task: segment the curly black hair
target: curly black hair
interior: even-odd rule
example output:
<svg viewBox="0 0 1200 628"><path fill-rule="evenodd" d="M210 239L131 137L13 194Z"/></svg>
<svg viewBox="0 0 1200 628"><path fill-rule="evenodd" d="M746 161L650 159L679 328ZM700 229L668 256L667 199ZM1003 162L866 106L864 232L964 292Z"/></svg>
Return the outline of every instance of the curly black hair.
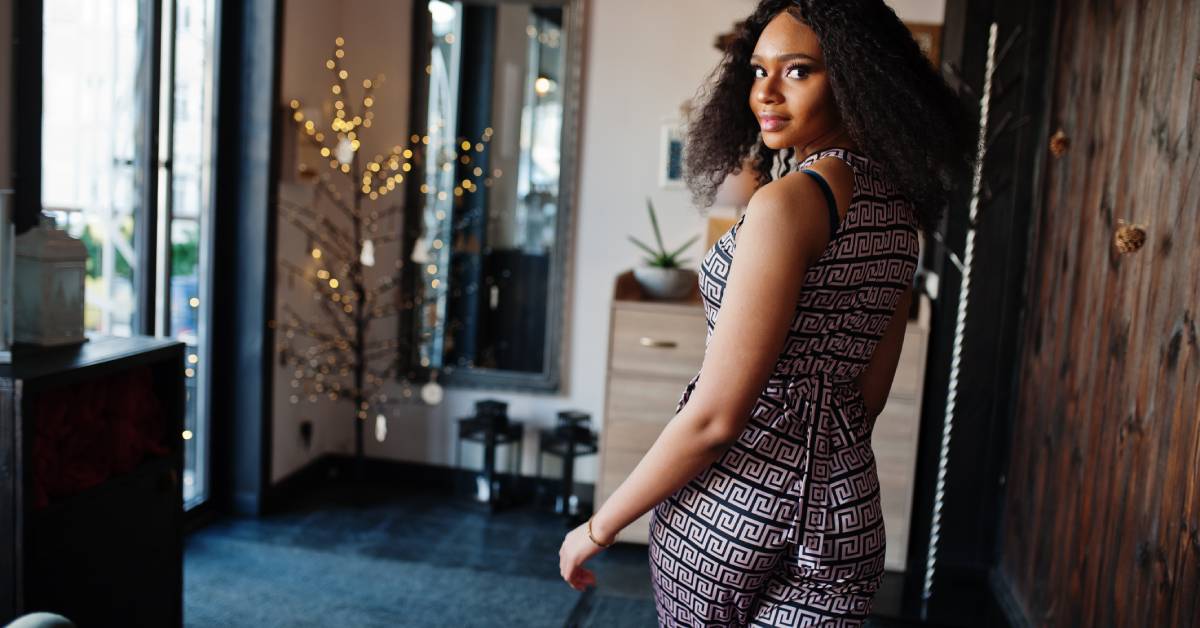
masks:
<svg viewBox="0 0 1200 628"><path fill-rule="evenodd" d="M787 164L796 158L795 149L772 150L762 142L759 126L747 102L754 78L749 59L766 24L784 10L814 31L820 43L834 100L845 129L861 151L882 167L886 176L899 187L915 208L919 224L928 234L936 229L954 185L966 179L974 154L975 131L965 106L921 50L906 26L882 0L763 0L727 41L724 57L700 92L699 105L690 115L686 135L684 177L697 207L711 207L717 187L730 174L737 174L749 159L761 185L771 180L777 161Z"/></svg>

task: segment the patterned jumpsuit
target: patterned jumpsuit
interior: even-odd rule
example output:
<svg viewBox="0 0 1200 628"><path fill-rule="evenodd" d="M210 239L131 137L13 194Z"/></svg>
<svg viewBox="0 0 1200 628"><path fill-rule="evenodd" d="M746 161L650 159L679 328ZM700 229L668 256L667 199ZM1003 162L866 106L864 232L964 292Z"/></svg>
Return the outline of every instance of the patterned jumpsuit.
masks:
<svg viewBox="0 0 1200 628"><path fill-rule="evenodd" d="M855 173L850 208L821 256L806 272L795 314L784 347L740 437L721 457L651 511L649 561L659 622L663 626L860 626L866 619L883 574L885 541L877 471L871 443L873 425L854 379L866 367L904 289L911 285L918 261L917 222L911 205L886 179L876 163L856 152L834 147L807 157L797 169L829 155L846 161ZM699 280L707 321L706 347L712 334L733 259L737 230L746 214L708 250L701 265ZM699 371L684 388L675 412L684 408L700 376Z"/></svg>

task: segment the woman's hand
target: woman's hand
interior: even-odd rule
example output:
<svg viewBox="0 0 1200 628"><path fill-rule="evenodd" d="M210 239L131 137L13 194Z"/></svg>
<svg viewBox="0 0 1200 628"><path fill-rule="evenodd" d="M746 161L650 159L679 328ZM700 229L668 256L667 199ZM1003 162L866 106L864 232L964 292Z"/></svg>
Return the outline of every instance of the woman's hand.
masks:
<svg viewBox="0 0 1200 628"><path fill-rule="evenodd" d="M596 584L596 578L592 571L583 567L583 563L603 549L589 538L587 530L587 521L568 532L559 550L560 564L560 574L571 587L582 592L587 586Z"/></svg>

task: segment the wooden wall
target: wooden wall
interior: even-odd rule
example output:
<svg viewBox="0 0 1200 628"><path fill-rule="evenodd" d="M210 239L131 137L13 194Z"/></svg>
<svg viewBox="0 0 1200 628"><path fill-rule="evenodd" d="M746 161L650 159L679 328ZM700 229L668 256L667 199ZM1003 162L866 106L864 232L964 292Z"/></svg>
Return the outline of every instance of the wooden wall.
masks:
<svg viewBox="0 0 1200 628"><path fill-rule="evenodd" d="M1200 295L1200 0L1109 1L1059 1L1049 132L1062 128L1071 145L1061 157L1045 159L1041 202L1034 212L1018 392L1006 489L1000 572L1035 626L1200 626L1200 347L1197 342ZM1110 244L1119 219L1147 225L1145 246L1134 254L1119 256Z"/></svg>

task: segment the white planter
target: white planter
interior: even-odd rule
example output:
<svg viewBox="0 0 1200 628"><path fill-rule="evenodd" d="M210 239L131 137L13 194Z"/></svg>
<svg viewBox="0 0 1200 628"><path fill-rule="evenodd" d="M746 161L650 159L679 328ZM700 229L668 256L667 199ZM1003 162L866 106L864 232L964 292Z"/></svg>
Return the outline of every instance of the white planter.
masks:
<svg viewBox="0 0 1200 628"><path fill-rule="evenodd" d="M690 293L697 281L696 271L689 269L642 266L633 268L634 277L648 296L654 299L670 300L682 298Z"/></svg>

